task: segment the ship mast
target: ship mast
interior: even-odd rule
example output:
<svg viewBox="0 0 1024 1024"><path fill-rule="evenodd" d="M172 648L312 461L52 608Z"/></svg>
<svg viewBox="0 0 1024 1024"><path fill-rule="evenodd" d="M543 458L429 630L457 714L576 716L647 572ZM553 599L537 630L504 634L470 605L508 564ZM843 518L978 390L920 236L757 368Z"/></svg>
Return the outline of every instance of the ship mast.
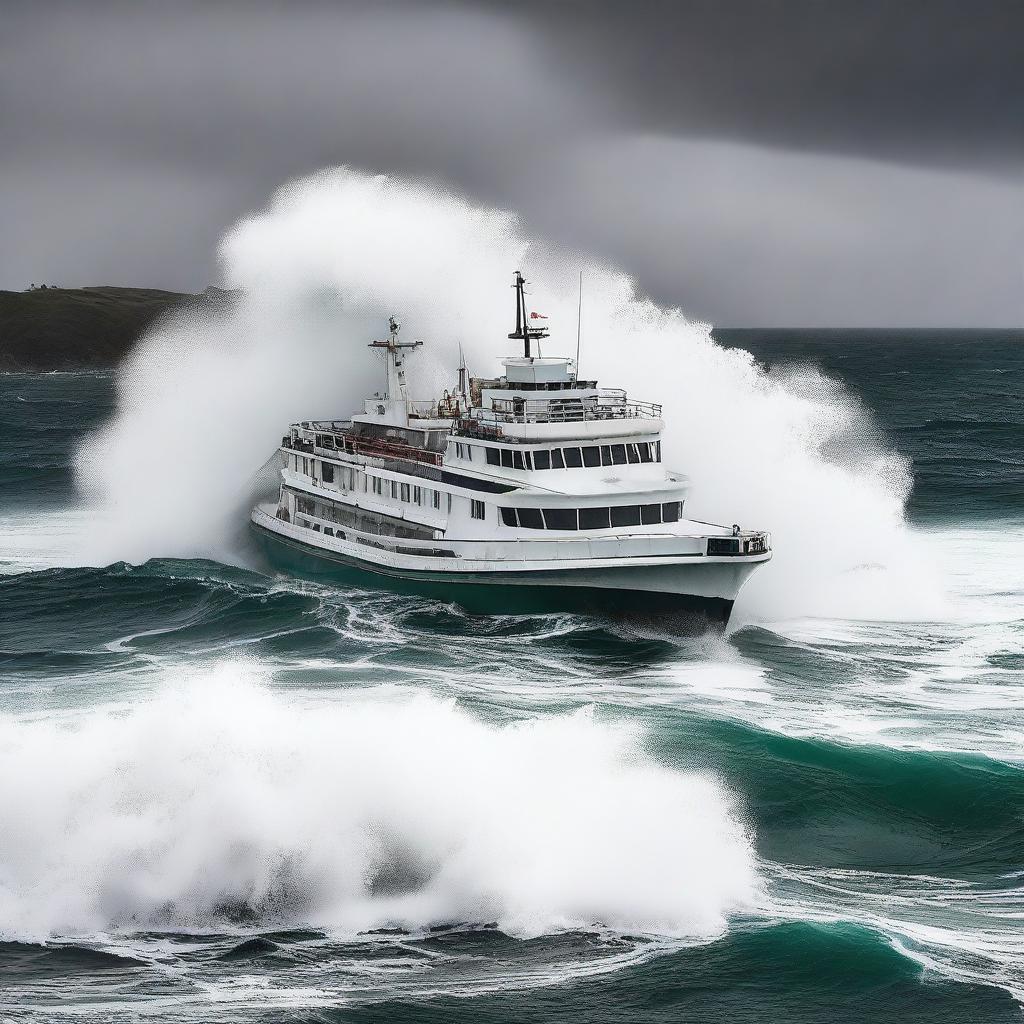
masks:
<svg viewBox="0 0 1024 1024"><path fill-rule="evenodd" d="M522 340L524 344L524 356L528 359L532 358L530 339L539 340L548 336L548 331L544 328L538 327L530 328L525 301L525 287L526 281L519 270L515 271L513 287L516 292L516 327L515 332L509 334L508 338L512 340Z"/></svg>
<svg viewBox="0 0 1024 1024"><path fill-rule="evenodd" d="M401 325L392 315L389 319L389 338L384 341L372 341L367 347L385 349L387 372L387 388L386 397L392 401L407 401L407 390L403 356L400 350L411 350L422 345L422 341L401 342L397 340Z"/></svg>

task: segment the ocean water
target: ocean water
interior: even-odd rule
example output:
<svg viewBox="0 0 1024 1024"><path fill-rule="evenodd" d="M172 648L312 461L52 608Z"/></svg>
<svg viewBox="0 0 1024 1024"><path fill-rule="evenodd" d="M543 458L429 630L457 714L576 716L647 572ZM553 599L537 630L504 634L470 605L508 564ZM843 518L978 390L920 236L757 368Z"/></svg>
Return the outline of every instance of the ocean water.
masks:
<svg viewBox="0 0 1024 1024"><path fill-rule="evenodd" d="M663 622L567 615L471 617L455 606L274 575L240 548L231 562L163 557L91 567L79 554L97 514L76 494L72 463L77 444L113 413L116 381L103 373L0 376L0 1020L55 1021L630 1021L1020 1021L1024 995L1024 347L1019 338L964 334L874 336L807 333L743 339L771 375L815 364L864 404L914 473L908 512L915 538L949 589L942 615L860 619L763 616L722 636L681 636ZM132 457L159 460L159 439Z"/></svg>

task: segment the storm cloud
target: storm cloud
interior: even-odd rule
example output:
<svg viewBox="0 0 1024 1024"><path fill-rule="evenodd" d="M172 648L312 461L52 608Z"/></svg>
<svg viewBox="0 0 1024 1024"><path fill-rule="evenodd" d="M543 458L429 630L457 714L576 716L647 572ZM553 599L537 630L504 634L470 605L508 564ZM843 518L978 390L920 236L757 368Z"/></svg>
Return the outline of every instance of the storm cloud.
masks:
<svg viewBox="0 0 1024 1024"><path fill-rule="evenodd" d="M626 269L660 302L680 305L695 317L726 324L1019 325L1024 319L1024 67L1018 57L1024 7L1010 2L923 3L684 2L674 3L202 4L6 4L0 51L0 287L20 288L35 280L71 285L110 283L197 290L217 281L216 241L235 220L261 205L283 181L335 163L443 181L474 199L520 212L527 230L594 253Z"/></svg>

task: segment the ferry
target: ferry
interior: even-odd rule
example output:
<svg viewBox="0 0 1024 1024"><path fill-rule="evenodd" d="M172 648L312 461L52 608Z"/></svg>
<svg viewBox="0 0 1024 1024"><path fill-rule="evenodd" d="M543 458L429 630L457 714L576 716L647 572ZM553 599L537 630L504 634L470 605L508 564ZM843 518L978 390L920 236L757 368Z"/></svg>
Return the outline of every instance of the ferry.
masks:
<svg viewBox="0 0 1024 1024"><path fill-rule="evenodd" d="M411 400L405 366L422 342L399 340L400 325L392 316L387 338L369 343L386 362L386 386L348 420L312 420L291 424L280 445L281 477L277 500L256 504L250 522L273 564L302 572L432 596L480 612L591 609L632 614L654 609L678 610L716 625L727 624L738 591L750 574L772 556L768 533L687 519L688 478L664 467L662 407L578 377L575 358L541 355L540 342L549 335L544 316L528 308L524 275L515 272L515 330L507 337L522 344L522 353L504 358L500 377L471 377L463 358L453 387L435 401Z"/></svg>

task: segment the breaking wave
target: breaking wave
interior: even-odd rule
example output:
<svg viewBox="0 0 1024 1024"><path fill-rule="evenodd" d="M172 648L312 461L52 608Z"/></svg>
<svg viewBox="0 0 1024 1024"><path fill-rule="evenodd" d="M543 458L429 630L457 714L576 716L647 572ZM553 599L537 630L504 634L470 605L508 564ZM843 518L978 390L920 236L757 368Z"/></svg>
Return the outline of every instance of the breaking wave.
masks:
<svg viewBox="0 0 1024 1024"><path fill-rule="evenodd" d="M497 923L506 933L527 935L599 925L698 939L721 935L730 914L752 902L758 886L753 849L732 796L713 778L667 770L645 754L640 731L584 711L504 725L489 724L432 695L402 696L374 688L347 700L305 704L263 687L245 662L202 672L128 708L93 708L68 723L0 717L0 921L7 936L20 939L151 927L208 930L238 925L323 927L344 935L386 926L415 930L448 922Z"/></svg>

